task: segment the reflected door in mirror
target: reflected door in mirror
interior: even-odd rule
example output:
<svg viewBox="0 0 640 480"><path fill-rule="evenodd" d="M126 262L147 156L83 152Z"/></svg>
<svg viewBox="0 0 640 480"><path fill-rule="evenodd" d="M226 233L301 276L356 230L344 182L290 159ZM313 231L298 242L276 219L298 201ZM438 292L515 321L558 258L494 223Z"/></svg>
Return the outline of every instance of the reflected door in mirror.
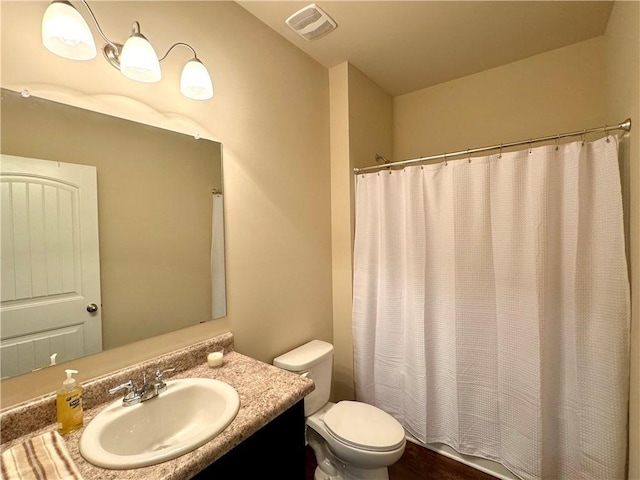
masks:
<svg viewBox="0 0 640 480"><path fill-rule="evenodd" d="M49 365L51 355L56 353L58 363L102 351L102 334L100 301L96 167L2 155L1 162L2 281L1 286L1 363L2 377L24 373Z"/></svg>

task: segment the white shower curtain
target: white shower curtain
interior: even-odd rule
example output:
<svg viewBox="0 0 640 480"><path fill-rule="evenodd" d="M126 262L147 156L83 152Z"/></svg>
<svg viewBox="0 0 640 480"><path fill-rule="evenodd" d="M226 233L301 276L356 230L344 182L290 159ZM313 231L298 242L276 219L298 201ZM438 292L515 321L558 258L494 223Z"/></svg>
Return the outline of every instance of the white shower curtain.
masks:
<svg viewBox="0 0 640 480"><path fill-rule="evenodd" d="M628 362L630 310L616 137L591 142L556 145L485 157L357 176L353 319L356 394L359 400L378 406L396 417L413 436L426 443L443 442L463 453L497 460L523 479L624 479L627 444Z"/></svg>

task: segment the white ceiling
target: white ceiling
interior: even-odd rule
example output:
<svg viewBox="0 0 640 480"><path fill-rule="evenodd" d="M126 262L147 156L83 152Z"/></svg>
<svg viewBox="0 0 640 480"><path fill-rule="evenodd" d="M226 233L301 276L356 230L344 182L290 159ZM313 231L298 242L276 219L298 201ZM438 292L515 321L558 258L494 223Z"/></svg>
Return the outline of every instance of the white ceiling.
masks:
<svg viewBox="0 0 640 480"><path fill-rule="evenodd" d="M534 55L604 34L613 5L612 1L322 1L315 2L337 22L338 29L312 42L300 37L284 23L287 17L312 2L262 0L258 1L238 1L237 3L327 68L348 61L393 96L400 95L516 61Z"/></svg>

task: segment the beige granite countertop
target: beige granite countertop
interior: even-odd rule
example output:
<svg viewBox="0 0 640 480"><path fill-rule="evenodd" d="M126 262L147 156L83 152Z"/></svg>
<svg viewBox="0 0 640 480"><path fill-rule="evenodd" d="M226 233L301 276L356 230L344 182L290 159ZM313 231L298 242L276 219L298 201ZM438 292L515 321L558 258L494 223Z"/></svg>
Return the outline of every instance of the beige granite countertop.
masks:
<svg viewBox="0 0 640 480"><path fill-rule="evenodd" d="M218 379L227 383L235 388L240 398L240 408L233 422L222 432L206 444L177 458L152 466L127 470L110 470L96 467L84 460L79 451L78 443L84 427L64 437L68 450L85 480L112 479L128 479L181 480L192 477L295 404L314 389L313 382L299 376L232 351L232 335L217 337L210 343L199 344L132 367L127 372L118 372L95 380L86 390L84 425L88 424L99 412L114 400L100 392L120 383L127 374L150 370L159 366L175 365L177 359L184 362L182 368L177 368L176 375L166 374L167 380L194 377ZM34 405L39 402L40 406L23 405L2 413L3 450L20 443L33 435L55 429L55 423L42 423L50 420L49 406L54 408L48 396L34 401ZM209 368L206 362L206 350L212 344L223 344L225 348L224 365L219 368ZM38 417L37 408L44 412L46 407L46 414L40 425L33 423ZM20 427L27 431L16 431L16 424L25 424ZM10 434L8 440L4 433Z"/></svg>

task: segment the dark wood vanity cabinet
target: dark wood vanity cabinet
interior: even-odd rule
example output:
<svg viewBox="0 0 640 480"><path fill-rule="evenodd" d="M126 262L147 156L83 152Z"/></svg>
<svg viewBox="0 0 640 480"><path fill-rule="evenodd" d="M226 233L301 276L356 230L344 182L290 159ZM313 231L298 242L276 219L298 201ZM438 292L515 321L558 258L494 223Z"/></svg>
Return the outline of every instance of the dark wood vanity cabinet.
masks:
<svg viewBox="0 0 640 480"><path fill-rule="evenodd" d="M305 464L305 424L303 399L297 403L212 464L193 478L197 480L248 480L256 478L276 478L280 480L304 480L306 475Z"/></svg>

